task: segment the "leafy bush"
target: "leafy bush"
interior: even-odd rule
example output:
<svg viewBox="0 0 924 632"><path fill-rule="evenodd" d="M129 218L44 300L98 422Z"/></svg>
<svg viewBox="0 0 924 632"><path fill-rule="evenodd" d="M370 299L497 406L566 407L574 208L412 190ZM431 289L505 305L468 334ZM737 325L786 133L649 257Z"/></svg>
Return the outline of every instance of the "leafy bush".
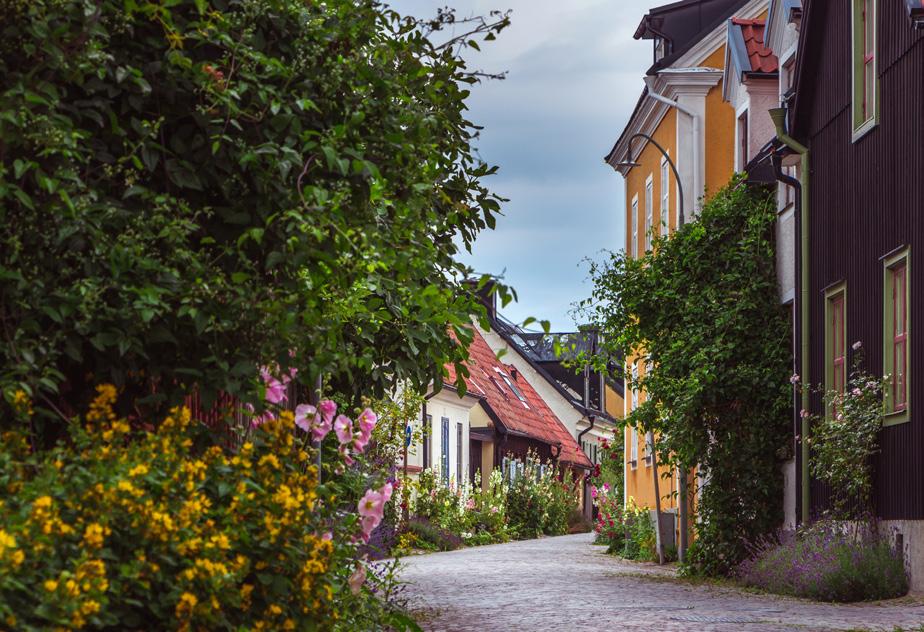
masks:
<svg viewBox="0 0 924 632"><path fill-rule="evenodd" d="M507 493L507 512L508 524L513 534L520 539L534 538L543 534L550 535L562 535L568 532L568 518L577 504L573 478L569 472L564 472L551 462L542 463L530 452L525 462L518 467L516 476L508 473L509 489Z"/></svg>
<svg viewBox="0 0 924 632"><path fill-rule="evenodd" d="M31 451L23 433L6 432L0 445L0 619L16 630L48 629L52 627L223 629L365 629L403 617L389 602L373 595L392 595L390 575L367 575L354 543L376 525L375 508L346 511L331 501L334 495L350 495L338 479L319 483L307 433L296 429L293 413L284 412L253 429L235 452L214 445L206 428L191 422L189 410L176 410L153 430L135 430L112 411L117 389L102 385L83 426L75 420L68 428L68 440L47 451ZM369 490L363 500L385 503L388 495Z"/></svg>
<svg viewBox="0 0 924 632"><path fill-rule="evenodd" d="M417 542L431 545L435 550L444 551L456 550L462 546L462 538L448 530L442 528L425 518L417 517L409 520L402 525L402 530L407 533L413 534Z"/></svg>
<svg viewBox="0 0 924 632"><path fill-rule="evenodd" d="M63 424L93 398L93 385L108 380L163 413L197 386L207 405L218 391L259 402L258 368L271 363L297 367L303 385L325 374L335 391L351 397L383 393L401 379L419 388L442 379L442 366L465 359L471 314L485 314L476 297L461 281L471 273L456 255L494 222L500 202L482 183L494 171L473 153L477 127L465 117L470 85L476 81L459 52L507 26L507 15L496 14L480 26L444 10L434 19L405 18L376 1L101 0L90 3L49 0L0 2L0 224L0 312L6 344L0 347L0 389L24 389L37 404L35 413ZM432 35L452 27L452 38Z"/></svg>
<svg viewBox="0 0 924 632"><path fill-rule="evenodd" d="M638 507L631 501L624 513L626 532L622 556L628 559L640 561L658 561L656 532L648 509Z"/></svg>
<svg viewBox="0 0 924 632"><path fill-rule="evenodd" d="M636 259L620 251L601 264L592 264L593 296L585 304L589 318L601 332L605 353L598 353L600 364L613 357L635 357L654 368L636 379L626 375L626 387L646 391L645 401L625 420L630 425L658 435L658 462L689 472L694 465L709 473L710 483L702 488L696 504L698 518L693 521L702 554L686 560L691 571L708 575L729 574L747 554L746 543L773 531L782 521L780 461L789 458L789 412L792 403L790 333L785 314L779 305L774 244L775 202L765 191L746 185L737 177L706 201L698 217L667 237L657 237L651 251Z"/></svg>
<svg viewBox="0 0 924 632"><path fill-rule="evenodd" d="M908 584L901 552L894 550L889 541L874 530L866 530L858 534L845 531L844 525L829 522L818 524L800 534L788 533L764 540L752 547L752 556L738 568L738 576L745 584L776 593L825 601L847 602L893 598L907 594Z"/></svg>
<svg viewBox="0 0 924 632"><path fill-rule="evenodd" d="M602 488L592 486L591 492L597 512L594 528L597 543L606 545L608 553L620 553L624 550L627 531L622 498L605 482Z"/></svg>

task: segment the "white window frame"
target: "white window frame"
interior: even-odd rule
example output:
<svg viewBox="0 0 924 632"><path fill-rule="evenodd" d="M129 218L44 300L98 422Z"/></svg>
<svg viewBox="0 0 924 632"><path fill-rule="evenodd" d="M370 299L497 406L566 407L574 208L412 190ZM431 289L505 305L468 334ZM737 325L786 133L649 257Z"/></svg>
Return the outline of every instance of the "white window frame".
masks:
<svg viewBox="0 0 924 632"><path fill-rule="evenodd" d="M632 427L628 428L630 433L630 464L632 469L637 469L638 463L638 432L636 428Z"/></svg>
<svg viewBox="0 0 924 632"><path fill-rule="evenodd" d="M631 203L631 222L632 226L631 235L631 248L630 250L632 258L638 258L638 196L637 194L633 196Z"/></svg>
<svg viewBox="0 0 924 632"><path fill-rule="evenodd" d="M645 188L645 248L646 252L650 251L652 247L653 217L653 175L650 173L646 179Z"/></svg>
<svg viewBox="0 0 924 632"><path fill-rule="evenodd" d="M669 156L662 158L660 166L660 175L661 179L660 188L661 197L660 206L660 235L665 237L669 232L670 185L670 169L668 161Z"/></svg>

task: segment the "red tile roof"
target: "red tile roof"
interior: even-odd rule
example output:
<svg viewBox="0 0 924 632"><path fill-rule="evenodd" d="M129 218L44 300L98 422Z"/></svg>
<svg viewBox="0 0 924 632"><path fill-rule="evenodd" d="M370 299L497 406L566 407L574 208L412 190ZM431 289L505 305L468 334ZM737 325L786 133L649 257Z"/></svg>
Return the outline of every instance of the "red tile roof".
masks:
<svg viewBox="0 0 924 632"><path fill-rule="evenodd" d="M520 372L514 381L512 370L497 358L494 352L476 328L472 343L469 348L469 359L466 364L470 375L465 381L468 389L472 394L481 397L481 406L487 406L508 430L551 445L561 444L560 461L588 468L593 466L579 446L576 440ZM522 402L505 382L498 371L506 375L522 394L526 401ZM449 372L448 383L455 383L456 374L452 365L446 365Z"/></svg>
<svg viewBox="0 0 924 632"><path fill-rule="evenodd" d="M764 41L765 21L761 19L754 19L732 18L731 22L741 29L751 67L750 72L774 73L778 71L778 59L771 49L765 46Z"/></svg>

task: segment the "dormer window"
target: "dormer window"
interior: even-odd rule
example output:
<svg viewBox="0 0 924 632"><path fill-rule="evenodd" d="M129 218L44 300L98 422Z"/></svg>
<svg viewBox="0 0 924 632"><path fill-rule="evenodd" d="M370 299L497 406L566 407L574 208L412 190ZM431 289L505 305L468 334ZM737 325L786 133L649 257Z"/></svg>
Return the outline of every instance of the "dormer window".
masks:
<svg viewBox="0 0 924 632"><path fill-rule="evenodd" d="M500 369L495 368L494 370L498 373L504 382L522 403L523 403L524 407L529 408L527 404L527 399L512 380L504 373Z"/></svg>
<svg viewBox="0 0 924 632"><path fill-rule="evenodd" d="M654 58L655 64L664 57L665 57L667 53L666 49L667 47L666 40L661 37L654 37Z"/></svg>

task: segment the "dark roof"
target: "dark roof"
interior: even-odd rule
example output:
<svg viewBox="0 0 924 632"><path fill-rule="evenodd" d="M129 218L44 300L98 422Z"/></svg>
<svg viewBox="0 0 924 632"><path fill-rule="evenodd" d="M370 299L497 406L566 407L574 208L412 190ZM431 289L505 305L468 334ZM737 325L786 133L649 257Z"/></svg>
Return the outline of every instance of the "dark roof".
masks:
<svg viewBox="0 0 924 632"><path fill-rule="evenodd" d="M905 0L906 6L910 17L915 26L920 27L924 26L924 0Z"/></svg>
<svg viewBox="0 0 924 632"><path fill-rule="evenodd" d="M478 330L473 328L473 340L469 348L469 360L465 363L469 373L467 379L457 375L452 365L446 365L448 376L447 382L455 383L457 378L464 379L468 390L479 397L479 403L493 421L501 426L500 430L514 435L527 437L548 445L561 445L559 459L563 462L591 468L591 463L574 438L522 374L513 375L511 369L498 359ZM503 380L502 375L506 376L517 389L522 398Z"/></svg>
<svg viewBox="0 0 924 632"><path fill-rule="evenodd" d="M747 3L747 0L683 0L651 9L643 18L634 35L635 39L650 39L661 36L668 41L667 54L648 69L647 74L651 75L668 66L684 54L705 36L719 26L736 11Z"/></svg>
<svg viewBox="0 0 924 632"><path fill-rule="evenodd" d="M519 355L565 399L582 415L601 417L615 421L608 413L583 405L583 375L566 366L563 361L575 356L582 351L590 351L591 335L583 332L552 333L548 334L524 331L500 317L496 317L492 322L493 328ZM624 398L624 384L621 376L615 371L610 375L605 375L605 381L615 392ZM590 401L600 402L598 373L592 372L590 388ZM554 349L556 340L564 351L561 358L556 355ZM617 367L622 365L622 357L614 361Z"/></svg>
<svg viewBox="0 0 924 632"><path fill-rule="evenodd" d="M764 33L765 29L765 21L761 19L745 19L732 17L730 21L729 28L729 39L730 51L733 61L740 72L745 73L775 75L778 71L778 60L772 50L765 45Z"/></svg>
<svg viewBox="0 0 924 632"><path fill-rule="evenodd" d="M774 152L777 148L775 138L764 145L745 167L745 172L748 174L747 183L754 185L771 185L776 183L776 176L772 161Z"/></svg>

